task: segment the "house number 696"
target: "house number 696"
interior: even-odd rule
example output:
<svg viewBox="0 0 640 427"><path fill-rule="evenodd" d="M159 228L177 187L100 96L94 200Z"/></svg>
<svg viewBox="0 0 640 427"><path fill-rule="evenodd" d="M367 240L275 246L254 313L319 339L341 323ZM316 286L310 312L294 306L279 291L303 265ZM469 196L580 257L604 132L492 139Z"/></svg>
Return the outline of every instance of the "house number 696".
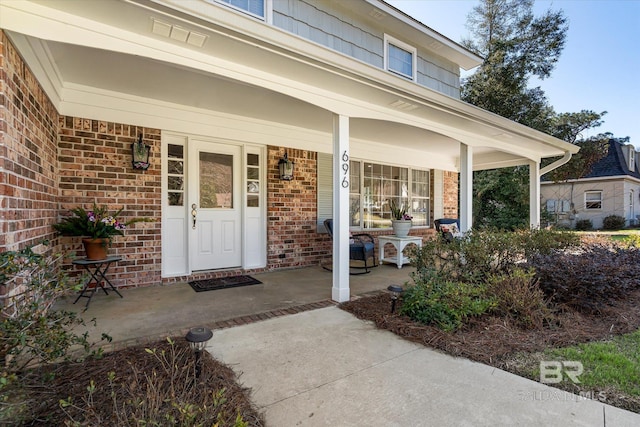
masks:
<svg viewBox="0 0 640 427"><path fill-rule="evenodd" d="M348 180L349 174L348 176L349 170L349 157L346 151L344 151L342 157L342 161L341 168L343 172L343 178L341 182L341 186L344 188L349 188L349 178Z"/></svg>

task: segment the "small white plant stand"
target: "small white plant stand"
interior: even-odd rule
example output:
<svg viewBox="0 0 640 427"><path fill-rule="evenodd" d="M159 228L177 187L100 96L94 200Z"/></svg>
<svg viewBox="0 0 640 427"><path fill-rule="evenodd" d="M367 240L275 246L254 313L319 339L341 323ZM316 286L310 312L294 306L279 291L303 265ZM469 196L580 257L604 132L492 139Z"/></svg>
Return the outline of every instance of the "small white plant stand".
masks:
<svg viewBox="0 0 640 427"><path fill-rule="evenodd" d="M379 261L381 265L383 262L395 263L399 269L405 264L410 263L409 259L403 255L403 251L408 244L416 244L420 249L422 246L422 237L407 236L405 237L398 237L394 235L388 235L386 236L378 236L379 246ZM385 257L385 244L390 243L396 248L396 253L395 257Z"/></svg>

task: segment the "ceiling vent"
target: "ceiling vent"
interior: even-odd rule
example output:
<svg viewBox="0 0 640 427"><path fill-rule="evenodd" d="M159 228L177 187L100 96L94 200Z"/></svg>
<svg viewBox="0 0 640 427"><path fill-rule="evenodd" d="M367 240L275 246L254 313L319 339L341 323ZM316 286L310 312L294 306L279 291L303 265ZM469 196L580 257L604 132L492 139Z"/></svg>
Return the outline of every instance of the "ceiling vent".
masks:
<svg viewBox="0 0 640 427"><path fill-rule="evenodd" d="M370 11L369 15L374 19L378 21L382 20L385 16L385 14L379 10L378 9L374 9Z"/></svg>
<svg viewBox="0 0 640 427"><path fill-rule="evenodd" d="M441 49L443 46L443 44L437 41L432 41L429 45L430 48L436 51Z"/></svg>
<svg viewBox="0 0 640 427"><path fill-rule="evenodd" d="M390 104L393 107L399 110L406 111L410 111L415 109L418 108L418 105L413 104L406 102L402 100L397 100Z"/></svg>
<svg viewBox="0 0 640 427"><path fill-rule="evenodd" d="M157 20L152 18L152 32L155 34L198 47L202 47L207 39L206 35L189 30L181 27Z"/></svg>

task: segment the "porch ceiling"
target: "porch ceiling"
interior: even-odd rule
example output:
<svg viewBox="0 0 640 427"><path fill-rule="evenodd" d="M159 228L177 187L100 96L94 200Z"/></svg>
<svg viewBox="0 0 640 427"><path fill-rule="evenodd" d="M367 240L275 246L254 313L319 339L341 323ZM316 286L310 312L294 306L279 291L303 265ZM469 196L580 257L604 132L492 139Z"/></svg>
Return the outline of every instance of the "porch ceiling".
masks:
<svg viewBox="0 0 640 427"><path fill-rule="evenodd" d="M374 150L392 146L416 153L437 153L437 163L424 166L453 170L459 167L459 140L473 147L475 169L508 166L574 151L573 146L412 83L403 80L319 46L220 8L221 19L226 19L226 28L176 11L152 2L109 1L88 3L52 0L33 2L8 0L0 4L0 27L14 31L9 33L40 80L62 114L69 114L80 107L76 93L108 93L250 118L331 135L333 113L351 116L351 137L355 142L353 156L366 158L368 149ZM198 49L151 32L155 20L186 28L206 37L204 46ZM263 39L282 40L276 45L238 33L232 27L244 27L249 34L255 25ZM305 57L295 51L310 52ZM328 138L327 149L332 149Z"/></svg>

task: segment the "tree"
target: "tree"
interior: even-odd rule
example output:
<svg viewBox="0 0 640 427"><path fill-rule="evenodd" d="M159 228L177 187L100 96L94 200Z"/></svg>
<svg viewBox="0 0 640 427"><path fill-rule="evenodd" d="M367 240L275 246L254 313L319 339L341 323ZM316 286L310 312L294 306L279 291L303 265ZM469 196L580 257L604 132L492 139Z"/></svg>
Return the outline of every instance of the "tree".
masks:
<svg viewBox="0 0 640 427"><path fill-rule="evenodd" d="M584 130L600 125L603 114L586 110L576 113L556 114L540 87L529 88L530 78L536 77L542 80L550 76L563 50L568 28L566 19L562 11L549 10L537 18L532 14L533 0L482 0L467 17L467 26L472 36L461 43L486 59L475 73L463 81L461 97L464 101L574 144ZM474 172L474 223L478 226L490 225L505 228L515 228L527 225L529 217L528 184L529 179L528 166ZM600 152L594 147L593 154Z"/></svg>
<svg viewBox="0 0 640 427"><path fill-rule="evenodd" d="M533 0L482 0L469 15L467 25L473 38L461 42L467 47L486 59L477 71L463 82L461 98L477 106L538 130L548 132L554 115L553 109L548 103L543 91L539 87L528 88L529 79L535 76L542 80L549 77L564 47L567 28L566 19L561 11L547 11L541 18L534 18L532 11Z"/></svg>

